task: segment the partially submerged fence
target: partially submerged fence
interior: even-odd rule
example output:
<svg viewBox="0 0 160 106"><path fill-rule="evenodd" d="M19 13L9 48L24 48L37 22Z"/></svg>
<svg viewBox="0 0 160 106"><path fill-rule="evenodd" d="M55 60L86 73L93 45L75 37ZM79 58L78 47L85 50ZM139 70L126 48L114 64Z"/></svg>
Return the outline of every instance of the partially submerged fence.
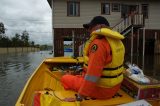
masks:
<svg viewBox="0 0 160 106"><path fill-rule="evenodd" d="M7 48L0 48L0 54L13 53L27 52L35 52L41 50L39 48L31 47L9 47Z"/></svg>

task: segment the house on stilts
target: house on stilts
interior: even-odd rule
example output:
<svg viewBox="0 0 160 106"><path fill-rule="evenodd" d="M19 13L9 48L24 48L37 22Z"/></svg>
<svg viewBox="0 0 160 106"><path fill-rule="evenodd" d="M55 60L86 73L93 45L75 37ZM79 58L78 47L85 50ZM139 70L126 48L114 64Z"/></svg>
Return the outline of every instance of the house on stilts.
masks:
<svg viewBox="0 0 160 106"><path fill-rule="evenodd" d="M145 53L153 54L156 53L160 53L160 16L159 12L160 8L160 1L156 0L48 0L48 2L52 10L52 19L53 41L53 45L54 56L63 56L64 54L64 41L71 41L73 42L73 46L74 56L78 56L80 51L79 46L83 44L87 39L88 35L87 31L83 28L82 24L88 22L95 16L100 15L106 17L108 21L109 21L112 28L117 31L124 35L127 38L123 40L126 48L126 54L133 53L143 53L143 49L145 48Z"/></svg>

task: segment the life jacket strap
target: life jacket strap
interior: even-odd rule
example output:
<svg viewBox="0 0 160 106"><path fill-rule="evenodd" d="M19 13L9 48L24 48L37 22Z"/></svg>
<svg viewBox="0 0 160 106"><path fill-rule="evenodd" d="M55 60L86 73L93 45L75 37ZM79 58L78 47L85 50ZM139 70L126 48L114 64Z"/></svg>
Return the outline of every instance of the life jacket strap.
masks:
<svg viewBox="0 0 160 106"><path fill-rule="evenodd" d="M123 74L121 73L117 74L119 75L111 76L101 76L101 78L116 78L120 76L121 75Z"/></svg>
<svg viewBox="0 0 160 106"><path fill-rule="evenodd" d="M107 71L109 70L113 71L111 70L116 70L122 67L123 65L123 64L114 68L104 68L102 69Z"/></svg>

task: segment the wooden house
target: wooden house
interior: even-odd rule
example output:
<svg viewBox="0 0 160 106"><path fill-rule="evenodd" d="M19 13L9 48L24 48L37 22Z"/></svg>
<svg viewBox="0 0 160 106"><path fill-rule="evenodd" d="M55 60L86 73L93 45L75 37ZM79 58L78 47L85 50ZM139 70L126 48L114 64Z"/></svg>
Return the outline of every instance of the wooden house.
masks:
<svg viewBox="0 0 160 106"><path fill-rule="evenodd" d="M75 56L78 56L79 52L79 46L84 43L84 41L88 38L88 34L86 30L84 29L82 25L87 22L88 22L95 16L100 15L106 17L106 19L110 22L110 26L115 30L123 34L127 38L123 41L126 47L126 53L133 52L137 52L137 51L141 53L144 45L146 49L146 53L152 53L159 53L160 51L160 1L158 0L48 0L48 2L52 10L52 22L53 36L53 40L54 48L53 46L54 56L63 56L64 54L64 44L63 42L68 40L74 42L74 48L73 46ZM145 40L143 40L144 36L142 35L145 35ZM146 43L141 43L144 41Z"/></svg>

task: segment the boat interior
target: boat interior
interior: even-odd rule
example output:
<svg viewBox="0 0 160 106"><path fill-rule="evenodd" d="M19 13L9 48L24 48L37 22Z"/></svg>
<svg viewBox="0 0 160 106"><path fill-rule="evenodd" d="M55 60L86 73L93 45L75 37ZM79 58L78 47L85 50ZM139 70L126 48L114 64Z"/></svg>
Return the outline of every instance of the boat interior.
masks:
<svg viewBox="0 0 160 106"><path fill-rule="evenodd" d="M75 102L67 102L63 101L64 98L69 97L75 97L76 92L68 90L65 90L62 86L60 82L61 77L65 74L68 73L73 74L77 74L75 68L76 67L82 67L83 65L83 60L84 59L80 58L75 59L66 57L67 58L50 58L43 61L40 65L35 71L29 79L24 88L16 104L16 106L32 106L33 104L33 99L36 92L39 92L49 94L54 98L54 104L53 102L52 106L77 106ZM80 103L80 106L115 106L121 104L123 104L135 101L135 99L130 96L125 92L123 90L119 90L117 94L113 97L111 99L105 100L99 100L88 98L84 100ZM154 102L150 101L153 105L159 102L159 101Z"/></svg>

